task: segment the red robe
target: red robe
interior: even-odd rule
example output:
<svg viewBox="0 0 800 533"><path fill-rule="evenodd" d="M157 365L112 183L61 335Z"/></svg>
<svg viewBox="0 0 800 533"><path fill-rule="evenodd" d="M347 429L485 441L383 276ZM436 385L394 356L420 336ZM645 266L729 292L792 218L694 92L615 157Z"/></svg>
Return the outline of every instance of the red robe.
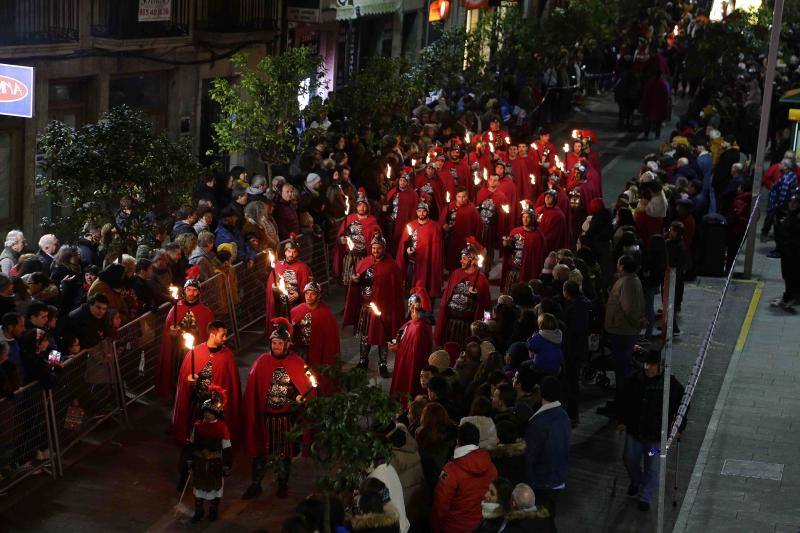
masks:
<svg viewBox="0 0 800 533"><path fill-rule="evenodd" d="M408 287L414 287L418 282L422 282L426 290L431 298L437 297L441 294L443 267L444 269L443 258L444 246L441 227L438 222L429 219L426 223L422 225L418 219L407 223L415 237L414 270L413 280L405 280ZM407 262L406 251L411 237L406 233L404 244L398 248L396 259L398 266L404 275Z"/></svg>
<svg viewBox="0 0 800 533"><path fill-rule="evenodd" d="M337 321L326 303L320 302L313 311L305 302L291 309L291 316L290 320L293 325L296 340L302 339L304 343L309 340L307 351L306 362L315 372L319 380L319 394L329 394L333 392L333 385L327 376L322 376L318 370L321 365L336 365L340 359L340 340Z"/></svg>
<svg viewBox="0 0 800 533"><path fill-rule="evenodd" d="M514 181L511 177L506 175L498 182L498 188L507 198L509 207L508 222L508 230L513 227L518 218L519 211L521 206L519 205L516 190L516 186Z"/></svg>
<svg viewBox="0 0 800 533"><path fill-rule="evenodd" d="M483 223L477 210L474 204L470 202L466 205L460 208L456 206L455 201L453 201L448 212L447 222L453 226L446 232L446 245L445 266L450 273L460 267L460 257L461 251L466 245L466 240L470 235L480 239L483 229Z"/></svg>
<svg viewBox="0 0 800 533"><path fill-rule="evenodd" d="M467 182L473 179L469 164L466 158L462 158L456 162L448 159L444 163L442 169L439 174L446 185L445 176L449 177L451 180L455 180L456 185L467 187ZM448 187L451 197L451 199L455 200L455 187L451 188Z"/></svg>
<svg viewBox="0 0 800 533"><path fill-rule="evenodd" d="M582 232L582 226L588 215L588 210L589 204L593 198L591 191L591 185L586 181L583 182L577 181L570 186L568 193L568 197L579 196L579 205L573 208L570 202L570 208L569 227L570 229L568 241L569 246L574 246Z"/></svg>
<svg viewBox="0 0 800 533"><path fill-rule="evenodd" d="M438 176L431 179L423 172L417 174L415 181L415 189L421 199L425 196L429 197L428 202L433 202L433 205L429 205L429 215L431 219L440 220L444 216L446 209L446 188L443 182Z"/></svg>
<svg viewBox="0 0 800 533"><path fill-rule="evenodd" d="M480 188L484 186L485 182L483 178L485 169L487 173L493 172L493 158L488 151L479 155L476 151L469 154L469 159L471 174L466 186L468 191L470 200L475 201ZM480 181L476 186L474 182L475 172L477 172L477 175ZM474 163L478 164L477 170L473 169L472 167Z"/></svg>
<svg viewBox="0 0 800 533"><path fill-rule="evenodd" d="M295 303L303 302L303 289L308 282L313 281L313 274L309 266L301 261L297 260L290 264L284 259L276 262L274 269L268 274L266 285L266 334L268 338L274 328L271 321L277 316L281 308L272 287L278 287L279 276L283 276L287 289L292 288L298 292L299 296ZM289 307L293 305L290 302Z"/></svg>
<svg viewBox="0 0 800 533"><path fill-rule="evenodd" d="M512 230L508 236L513 238L516 235L522 235L523 239L523 243L521 263L519 270L518 282L526 282L532 279L539 277L546 257L546 241L542 232L538 230L527 230L525 227L521 226ZM507 249L504 257L501 278L501 285L507 293L506 279L509 272L513 267L514 251L513 244L511 250Z"/></svg>
<svg viewBox="0 0 800 533"><path fill-rule="evenodd" d="M227 402L225 408L225 421L233 437L232 441L238 445L240 441L241 417L240 405L241 401L240 379L234 354L225 346L212 355L206 343L195 346L194 352L194 364L195 374L199 374L210 360L212 365L212 383L224 389L227 393ZM191 426L195 420L189 420L191 407L190 402L194 385L188 382L188 378L192 371L192 360L191 351L187 351L180 369L172 419L174 439L180 444L185 444L187 440ZM195 413L199 413L200 409L198 404Z"/></svg>
<svg viewBox="0 0 800 533"><path fill-rule="evenodd" d="M589 169L593 175L596 174L596 178L587 174L587 179L596 179L596 183L597 197L602 197L602 169L600 155L594 151L590 151L587 156L587 160L589 164Z"/></svg>
<svg viewBox="0 0 800 533"><path fill-rule="evenodd" d="M537 220L539 227L539 231L544 235L546 243L546 255L551 251L555 251L567 247L568 229L566 218L561 210L557 207L549 208L543 206L536 209Z"/></svg>
<svg viewBox="0 0 800 533"><path fill-rule="evenodd" d="M493 202L496 214L496 230L495 235L490 237L495 239L494 242L499 244L502 236L507 234L511 226L510 214L506 214L502 209L502 205L506 205L510 202L507 196L503 193L499 187L492 193L485 185L478 193L476 204L480 213L481 206L485 201L490 200ZM492 242L480 242L485 246L490 247ZM480 236L475 236L480 240ZM484 219L484 224L487 222Z"/></svg>
<svg viewBox="0 0 800 533"><path fill-rule="evenodd" d="M427 363L428 358L432 351L433 341L433 332L430 324L426 318L417 318L407 322L401 327L402 335L398 343L389 394L408 393L412 399L423 392L419 380L419 374L421 370Z"/></svg>
<svg viewBox="0 0 800 533"><path fill-rule="evenodd" d="M585 159L578 153L573 152L575 151L570 151L566 156L565 166L564 171L571 175L576 165Z"/></svg>
<svg viewBox="0 0 800 533"><path fill-rule="evenodd" d="M403 234L405 231L405 225L416 218L416 209L419 202L419 197L415 190L409 186L405 190L401 191L396 187L392 188L387 194L384 205L387 206L386 219L392 226L391 241L389 251L390 255L396 255L398 245L403 239ZM396 219L391 219L394 206L394 200L397 196L397 208Z"/></svg>
<svg viewBox="0 0 800 533"><path fill-rule="evenodd" d="M557 187L556 189L557 193L556 206L563 213L568 224L569 225L571 214L569 198L563 188ZM544 191L537 199L535 205L535 210L537 211L545 206L544 195Z"/></svg>
<svg viewBox="0 0 800 533"><path fill-rule="evenodd" d="M355 273L360 275L372 266L374 274L372 288L372 295L369 301L374 302L382 313L380 320L372 319L369 324L368 341L370 345L381 345L387 342L391 333L398 330L404 319L405 307L402 275L400 269L393 259L386 256L378 262L371 256L360 261L356 268ZM342 327L357 324L362 305L361 286L355 283L351 283L348 288L344 312Z"/></svg>
<svg viewBox="0 0 800 533"><path fill-rule="evenodd" d="M305 374L305 365L302 358L292 352L282 359L274 358L270 352L265 352L256 360L250 370L248 377L244 395L243 408L243 423L245 451L250 457L264 457L268 456L269 442L264 422L265 414L282 414L290 411L291 405L279 411L268 411L266 405L266 398L272 382L273 372L280 367L284 367L298 393L303 396L310 388L309 381Z"/></svg>
<svg viewBox="0 0 800 533"><path fill-rule="evenodd" d="M509 163L511 167L512 176L515 186L517 204L524 199L531 203L534 201L534 187L531 182L530 175L534 173L529 162L526 158L518 157L514 159L509 159Z"/></svg>
<svg viewBox="0 0 800 533"><path fill-rule="evenodd" d="M175 364L173 360L173 342L183 342L179 335L176 339L170 335L169 328L174 325L179 325L190 309L194 316L197 326L198 335L194 343L204 343L207 339L207 327L214 319L213 312L206 306L199 302L188 307L184 301L180 300L177 306L177 318L174 314L175 308L171 308L166 319L164 332L162 336L159 360L156 371L155 388L157 395L163 398L167 398L173 393Z"/></svg>
<svg viewBox="0 0 800 533"><path fill-rule="evenodd" d="M372 215L368 215L361 219L358 214L353 213L345 217L340 226L337 236L337 240L334 249L332 268L334 279L339 279L342 273L342 263L349 250L346 244L342 244L338 239L344 236L350 236L354 243L354 251L362 255L368 255L370 252L370 243L376 229L380 229L376 218ZM360 226L360 231L353 227L354 226ZM304 288L301 285L300 292Z"/></svg>
<svg viewBox="0 0 800 533"><path fill-rule="evenodd" d="M459 268L450 275L446 288L442 297L436 323L434 341L441 346L448 317L448 310L447 305L450 300L457 285L463 281L467 283L471 289L473 286L477 292L477 297L473 316L471 320L482 320L484 311L489 309L491 305L491 299L489 283L485 275L481 272L466 274L463 269Z"/></svg>

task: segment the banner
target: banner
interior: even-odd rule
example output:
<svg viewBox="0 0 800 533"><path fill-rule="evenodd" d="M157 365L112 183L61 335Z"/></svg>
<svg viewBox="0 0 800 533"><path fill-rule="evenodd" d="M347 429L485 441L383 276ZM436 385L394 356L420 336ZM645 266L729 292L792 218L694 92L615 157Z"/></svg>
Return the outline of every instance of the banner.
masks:
<svg viewBox="0 0 800 533"><path fill-rule="evenodd" d="M141 22L164 21L170 21L172 17L172 0L139 0L138 21Z"/></svg>
<svg viewBox="0 0 800 533"><path fill-rule="evenodd" d="M5 115L28 118L33 118L34 92L34 68L30 67L4 64L0 64L0 115Z"/></svg>

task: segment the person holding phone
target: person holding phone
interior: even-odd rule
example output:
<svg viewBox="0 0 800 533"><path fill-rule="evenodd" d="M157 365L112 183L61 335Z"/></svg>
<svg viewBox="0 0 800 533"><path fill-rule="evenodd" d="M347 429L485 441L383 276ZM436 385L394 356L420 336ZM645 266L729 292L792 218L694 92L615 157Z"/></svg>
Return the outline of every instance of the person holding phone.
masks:
<svg viewBox="0 0 800 533"><path fill-rule="evenodd" d="M21 347L21 356L23 372L23 385L37 381L41 383L44 388L51 388L55 383L61 368L60 352L49 349L49 338L45 330L38 328L32 328L23 335Z"/></svg>

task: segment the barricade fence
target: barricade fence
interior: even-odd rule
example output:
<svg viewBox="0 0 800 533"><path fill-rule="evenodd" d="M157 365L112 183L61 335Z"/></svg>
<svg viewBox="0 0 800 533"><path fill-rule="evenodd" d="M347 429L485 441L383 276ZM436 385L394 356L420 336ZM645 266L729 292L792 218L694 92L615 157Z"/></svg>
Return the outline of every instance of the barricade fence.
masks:
<svg viewBox="0 0 800 533"><path fill-rule="evenodd" d="M71 357L53 372L52 387L46 389L38 381L17 389L12 398L0 398L0 495L29 476L44 472L56 478L63 473L64 455L77 446L101 425L108 421L125 425L129 406L148 397L154 390L168 314L172 304L167 303L121 326L112 339L105 339L97 345ZM213 311L214 317L228 324L233 341L239 346L239 332L263 320L266 312L266 282L271 269L268 253L259 253L252 265L239 263L226 272L216 274L201 284L201 301ZM304 234L298 238L301 259L309 264L317 281L323 286L330 281L329 246L323 236ZM275 253L282 253L284 241Z"/></svg>

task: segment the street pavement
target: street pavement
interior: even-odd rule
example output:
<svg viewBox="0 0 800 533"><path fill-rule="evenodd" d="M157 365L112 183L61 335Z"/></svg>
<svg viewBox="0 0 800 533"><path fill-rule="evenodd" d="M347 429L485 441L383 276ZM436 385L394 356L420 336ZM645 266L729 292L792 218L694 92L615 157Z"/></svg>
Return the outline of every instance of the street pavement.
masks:
<svg viewBox="0 0 800 533"><path fill-rule="evenodd" d="M275 483L267 476L264 495L249 503L238 499L249 481L249 463L239 454L231 477L227 480L218 523L191 525L174 511L178 498L175 485L178 450L168 437L170 406L156 403L133 406L126 428L109 424L71 452L64 464L64 477L56 481L44 476L34 476L0 498L1 529L9 531L207 531L275 531L303 497L313 491L313 473L307 463L295 462L288 500L274 499ZM778 505L767 489L777 482L757 479L711 476L720 471L723 458L785 463L791 444L778 436L793 432L787 412L800 402L800 394L790 391L797 374L789 352L780 357L777 346L798 347L797 339L787 344L780 335L800 334L800 330L787 328L795 317L755 317L746 350L758 350L760 359L766 346L773 354L767 360L775 366L767 370L756 365L758 358L740 358L737 376L746 369L756 375L732 387L729 398L737 410L723 416L713 444L734 446L751 454L714 449L705 455L708 459L698 491L689 485L743 321L756 284L736 281L731 286L692 407L679 454L670 453L668 469L667 529L676 521L688 487L691 497L687 531L710 530L707 519L717 508L722 516L752 523ZM655 531L655 506L648 514L636 510L635 502L626 497L627 477L621 459L624 440L607 418L594 413L608 396L608 392L592 384L583 388L581 423L573 432L566 491L559 503L557 522L560 532ZM589 98L583 110L552 132L555 145L561 146L572 128L592 128L599 134L605 199L609 204L623 188L624 181L637 176L643 155L657 151L659 142L640 140L632 134L616 131L616 107L609 96ZM718 300L722 279L703 278L687 285L680 324L683 333L674 343L674 373L685 383ZM243 381L249 367L264 348L261 333L247 334L237 358ZM342 350L346 361L353 364L357 358L357 345L349 330L342 333ZM343 308L343 290L331 286L327 299L336 313ZM785 499L784 515L788 520L795 498ZM708 491L720 487L719 502ZM749 488L757 488L760 499L749 495ZM785 417L766 418L773 410ZM788 463L783 478L792 478ZM388 379L375 381L388 389ZM765 287L770 298L777 289ZM741 529L767 532L774 529ZM742 436L737 428L749 428ZM759 326L766 329L754 336ZM769 394L763 384L771 385Z"/></svg>

